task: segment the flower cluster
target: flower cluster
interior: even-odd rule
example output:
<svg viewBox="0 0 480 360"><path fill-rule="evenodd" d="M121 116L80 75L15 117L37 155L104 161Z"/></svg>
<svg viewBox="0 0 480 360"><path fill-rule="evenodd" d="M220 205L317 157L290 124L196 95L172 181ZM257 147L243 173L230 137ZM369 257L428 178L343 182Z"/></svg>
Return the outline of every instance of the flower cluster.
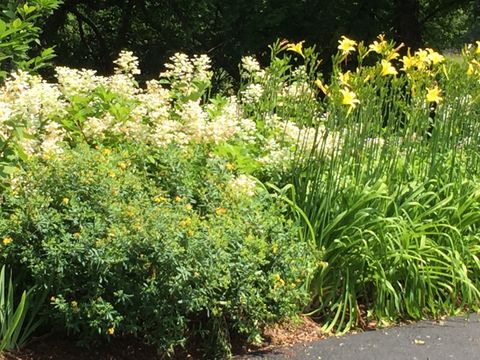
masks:
<svg viewBox="0 0 480 360"><path fill-rule="evenodd" d="M8 141L15 135L13 130L21 128L24 135L19 139L24 152L30 155L37 153L42 155L53 152L61 152L61 144L66 133L56 121L66 114L66 104L58 87L54 84L48 83L38 76L34 76L22 71L12 74L0 90L0 136L3 142Z"/></svg>
<svg viewBox="0 0 480 360"><path fill-rule="evenodd" d="M412 56L409 50L407 55L402 57L401 61L403 64L402 70L408 73L408 72L416 70L419 71L426 71L444 62L445 58L437 52L429 48L425 49L418 49Z"/></svg>
<svg viewBox="0 0 480 360"><path fill-rule="evenodd" d="M182 147L203 144L219 145L226 142L248 144L257 149L259 161L266 165L279 165L281 169L291 157L293 145L297 139L275 140L283 132L284 124L277 122L270 123L271 127L267 136L258 136L257 122L244 112L245 105L255 104L262 96L266 72L253 57L245 57L242 61L245 72L255 81L248 85L238 96L218 97L209 101L202 96L210 85L211 76L210 59L204 55L191 57L178 53L173 56L158 80L149 80L144 88L140 88L133 77L139 73L138 60L131 52L122 51L116 62L115 74L108 76L100 76L93 70L59 67L55 69L57 83L47 82L40 77L23 72L13 73L0 89L0 135L4 141L11 138L20 122L25 136L15 141L26 155L48 157L54 153L61 153L67 145L80 141L86 141L91 144L109 144L120 141L138 141L157 147L163 147L173 144ZM311 88L302 80L284 86L278 97L285 98L308 93L310 98L315 97Z"/></svg>

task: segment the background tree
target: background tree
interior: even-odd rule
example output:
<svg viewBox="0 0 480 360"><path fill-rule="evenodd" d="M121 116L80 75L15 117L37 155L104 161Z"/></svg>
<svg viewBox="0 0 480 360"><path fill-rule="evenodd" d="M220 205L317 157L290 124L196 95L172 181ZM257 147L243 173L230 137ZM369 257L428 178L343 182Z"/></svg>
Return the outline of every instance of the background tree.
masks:
<svg viewBox="0 0 480 360"><path fill-rule="evenodd" d="M132 50L139 56L147 76L156 75L168 56L177 51L192 53L208 53L217 65L233 75L237 73L237 64L240 57L248 53L260 55L267 49L267 45L279 38L285 38L296 41L305 39L308 44L315 44L325 58L335 51L338 39L342 34L357 39L371 40L381 32L414 48L427 44L436 47L459 47L461 41L470 40L479 31L475 21L478 17L479 9L478 0L360 0L354 2L345 0L332 1L328 0L230 0L163 0L65 0L44 26L43 41L55 46L61 63L66 65L92 67L104 72L110 72L113 58L124 48Z"/></svg>

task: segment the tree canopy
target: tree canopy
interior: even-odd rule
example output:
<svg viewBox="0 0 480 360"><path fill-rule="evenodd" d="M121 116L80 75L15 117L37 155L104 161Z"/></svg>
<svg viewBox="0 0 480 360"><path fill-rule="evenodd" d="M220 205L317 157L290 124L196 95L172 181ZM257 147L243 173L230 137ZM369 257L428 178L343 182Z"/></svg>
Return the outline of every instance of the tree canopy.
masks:
<svg viewBox="0 0 480 360"><path fill-rule="evenodd" d="M311 0L196 0L65 0L44 25L42 41L50 46L55 45L59 62L66 65L92 67L105 72L109 71L113 60L122 49L131 49L140 57L143 69L154 74L159 71L166 58L176 51L191 53L207 53L213 58L216 64L231 73L235 73L238 60L242 55L250 53L259 55L267 49L267 45L279 38L284 38L294 41L305 40L310 45L315 44L320 52L327 57L336 49L338 39L342 34L360 40L370 40L382 33L413 48L426 45L441 48L454 48L478 34L479 28L476 22L480 15L480 3L475 0Z"/></svg>

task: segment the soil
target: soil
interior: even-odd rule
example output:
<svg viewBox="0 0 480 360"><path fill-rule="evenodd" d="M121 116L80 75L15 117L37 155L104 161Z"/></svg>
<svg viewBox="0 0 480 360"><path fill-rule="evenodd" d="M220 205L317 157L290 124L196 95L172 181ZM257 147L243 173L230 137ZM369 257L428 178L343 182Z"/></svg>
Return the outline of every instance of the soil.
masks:
<svg viewBox="0 0 480 360"><path fill-rule="evenodd" d="M89 360L93 359L104 360L142 360L163 359L156 352L154 347L146 345L137 339L114 338L110 343L98 348L88 349L76 346L74 340L52 335L40 338L34 338L26 348L19 351L8 351L0 355L0 360ZM307 317L302 317L299 322L270 326L264 330L264 343L258 346L243 344L234 344L234 351L235 355L253 352L267 352L274 347L285 346L291 346L295 344L317 340L327 337L321 331L319 325ZM198 357L187 352L180 355L177 359L189 359L194 360Z"/></svg>

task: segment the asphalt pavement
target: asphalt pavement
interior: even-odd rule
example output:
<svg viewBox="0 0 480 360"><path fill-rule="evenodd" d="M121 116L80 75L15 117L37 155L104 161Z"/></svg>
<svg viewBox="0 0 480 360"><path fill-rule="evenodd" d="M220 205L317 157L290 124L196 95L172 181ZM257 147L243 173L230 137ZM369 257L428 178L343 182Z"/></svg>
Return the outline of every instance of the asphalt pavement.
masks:
<svg viewBox="0 0 480 360"><path fill-rule="evenodd" d="M333 337L308 343L282 348L278 348L267 352L253 354L236 358L238 360L351 360L450 360L454 359L463 360L480 360L480 317L476 314L467 315L448 318L442 321L422 321L417 323L347 335L340 337Z"/></svg>

